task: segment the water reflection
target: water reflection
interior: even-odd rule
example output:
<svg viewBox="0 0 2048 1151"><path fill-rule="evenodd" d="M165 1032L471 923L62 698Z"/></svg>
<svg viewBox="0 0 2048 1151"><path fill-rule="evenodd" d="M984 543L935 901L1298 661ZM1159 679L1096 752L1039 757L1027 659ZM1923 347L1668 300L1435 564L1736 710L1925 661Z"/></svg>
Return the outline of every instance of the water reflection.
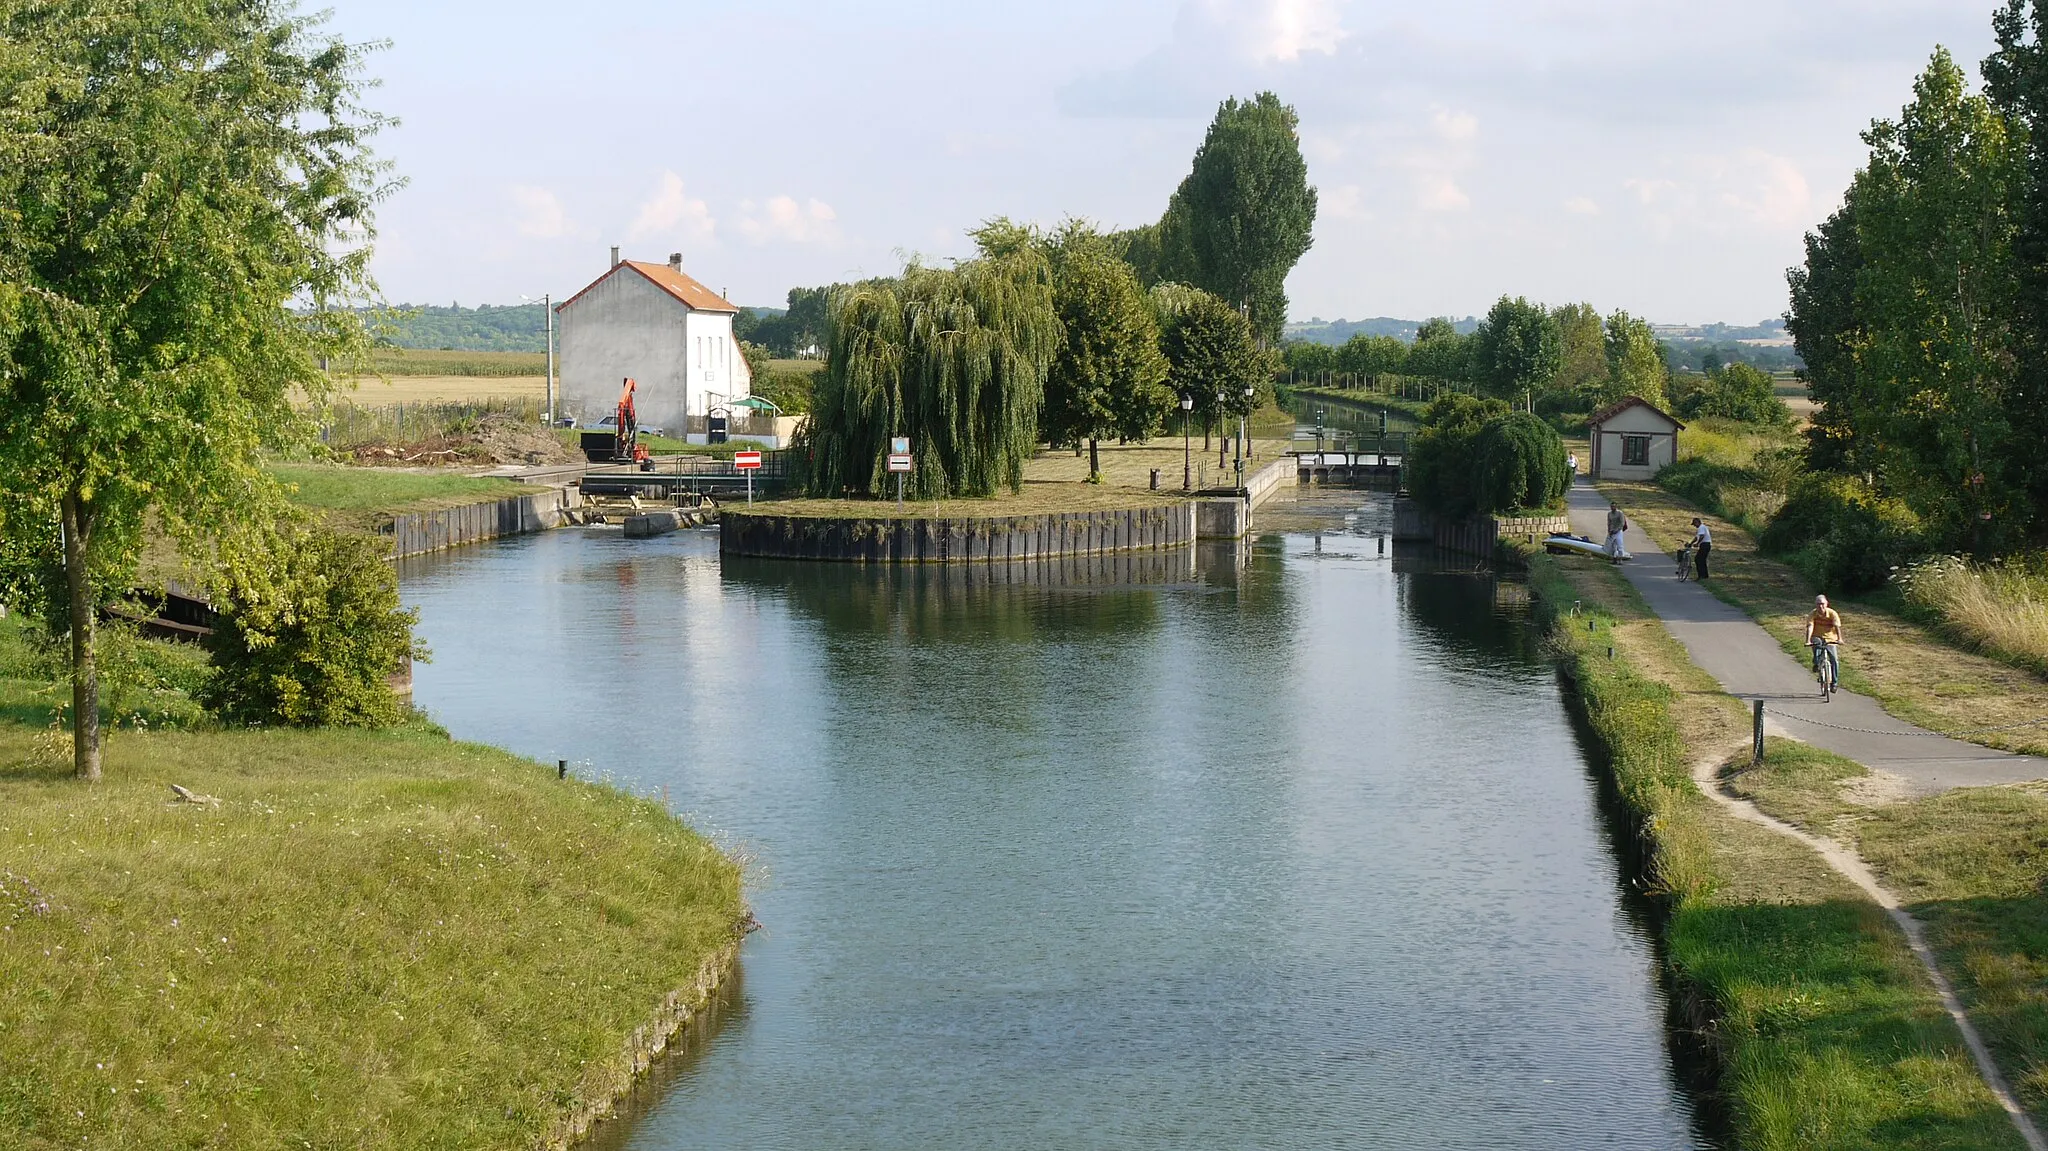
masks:
<svg viewBox="0 0 2048 1151"><path fill-rule="evenodd" d="M1628 913L1585 766L1544 665L1489 580L1381 559L1372 548L1375 497L1335 493L1319 559L1313 534L1270 535L1237 560L1196 570L1112 566L1072 584L1016 573L721 562L705 535L633 543L567 530L408 565L405 585L438 658L419 673L418 698L456 733L658 787L760 860L744 995L639 1117L606 1133L609 1147L1695 1147L1665 1046L1650 943Z"/></svg>

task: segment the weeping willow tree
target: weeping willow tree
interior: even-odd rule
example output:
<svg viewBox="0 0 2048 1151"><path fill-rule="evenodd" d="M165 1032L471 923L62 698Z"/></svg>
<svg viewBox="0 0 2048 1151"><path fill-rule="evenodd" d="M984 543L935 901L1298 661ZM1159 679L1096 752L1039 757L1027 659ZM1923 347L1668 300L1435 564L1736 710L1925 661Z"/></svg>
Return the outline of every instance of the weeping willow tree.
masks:
<svg viewBox="0 0 2048 1151"><path fill-rule="evenodd" d="M947 270L911 266L898 280L859 284L839 291L829 306L828 365L818 385L807 436L811 493L824 496L882 494L888 487L886 459L892 436L909 436L916 461L905 490L918 498L993 495L1000 487L1021 488L1023 463L1035 449L1046 376L1060 339L1049 266L1039 252L1021 247L989 254Z"/></svg>

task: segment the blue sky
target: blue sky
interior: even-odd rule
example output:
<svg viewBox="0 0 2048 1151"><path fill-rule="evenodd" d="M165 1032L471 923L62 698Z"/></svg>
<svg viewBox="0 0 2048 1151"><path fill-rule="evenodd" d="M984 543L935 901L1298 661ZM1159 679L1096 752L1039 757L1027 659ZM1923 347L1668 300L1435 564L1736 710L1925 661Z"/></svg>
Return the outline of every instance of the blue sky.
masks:
<svg viewBox="0 0 2048 1151"><path fill-rule="evenodd" d="M1864 152L1858 134L1873 117L1894 115L1938 42L1972 67L1989 50L1992 0L1417 0L1144 0L1132 3L706 3L338 0L330 27L352 40L390 40L369 66L382 83L368 103L402 120L377 145L409 183L382 206L375 272L391 301L477 304L572 292L603 271L611 244L645 260L681 250L687 271L741 303L779 303L789 287L892 272L912 253L934 260L966 254L965 230L993 214L1051 223L1071 214L1122 227L1157 218L1220 100L1269 88L1299 109L1311 180L1322 193L1314 246L1288 281L1294 317L1481 313L1501 293L1626 308L1661 322L1754 322L1784 310L1784 269L1801 258L1800 235L1831 211Z"/></svg>

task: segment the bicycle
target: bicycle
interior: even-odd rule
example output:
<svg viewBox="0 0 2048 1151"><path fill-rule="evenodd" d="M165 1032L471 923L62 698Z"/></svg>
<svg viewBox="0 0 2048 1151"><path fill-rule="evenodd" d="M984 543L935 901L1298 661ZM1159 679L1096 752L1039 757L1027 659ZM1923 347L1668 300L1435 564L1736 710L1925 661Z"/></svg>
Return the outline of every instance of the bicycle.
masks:
<svg viewBox="0 0 2048 1151"><path fill-rule="evenodd" d="M1695 553L1697 540L1687 542L1678 550L1676 573L1678 580L1685 581L1693 579L1693 558Z"/></svg>
<svg viewBox="0 0 2048 1151"><path fill-rule="evenodd" d="M1831 649L1835 646L1818 639L1809 642L1813 655L1813 670L1820 687L1821 702L1831 702L1830 696L1838 689L1837 677L1838 657Z"/></svg>

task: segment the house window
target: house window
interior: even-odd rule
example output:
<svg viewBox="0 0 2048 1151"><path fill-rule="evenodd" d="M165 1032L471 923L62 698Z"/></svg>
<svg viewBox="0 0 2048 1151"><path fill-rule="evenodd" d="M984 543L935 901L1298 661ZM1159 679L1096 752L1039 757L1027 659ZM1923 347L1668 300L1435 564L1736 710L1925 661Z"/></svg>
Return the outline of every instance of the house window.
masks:
<svg viewBox="0 0 2048 1151"><path fill-rule="evenodd" d="M1644 435L1623 435L1622 440L1622 465L1627 466L1648 466L1651 437Z"/></svg>

